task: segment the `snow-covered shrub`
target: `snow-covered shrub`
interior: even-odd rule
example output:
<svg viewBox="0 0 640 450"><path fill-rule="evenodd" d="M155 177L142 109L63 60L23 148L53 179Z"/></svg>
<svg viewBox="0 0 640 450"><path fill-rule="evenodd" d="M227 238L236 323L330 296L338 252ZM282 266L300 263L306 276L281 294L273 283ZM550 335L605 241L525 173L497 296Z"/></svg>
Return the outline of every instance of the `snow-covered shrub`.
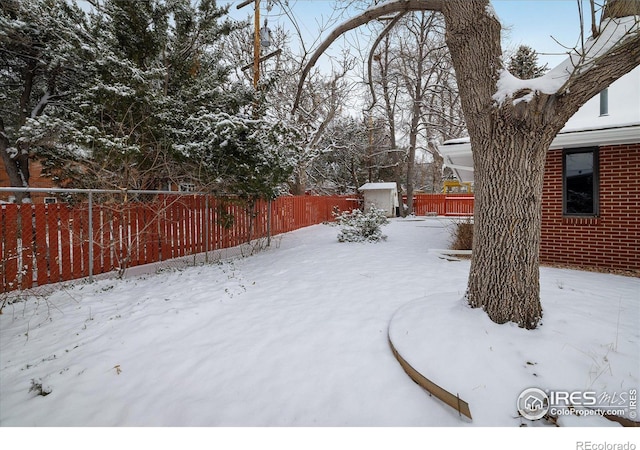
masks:
<svg viewBox="0 0 640 450"><path fill-rule="evenodd" d="M341 230L338 236L339 242L376 242L387 239L382 233L381 227L389 223L384 211L373 207L366 212L356 209L350 212L346 212L336 215L336 221Z"/></svg>

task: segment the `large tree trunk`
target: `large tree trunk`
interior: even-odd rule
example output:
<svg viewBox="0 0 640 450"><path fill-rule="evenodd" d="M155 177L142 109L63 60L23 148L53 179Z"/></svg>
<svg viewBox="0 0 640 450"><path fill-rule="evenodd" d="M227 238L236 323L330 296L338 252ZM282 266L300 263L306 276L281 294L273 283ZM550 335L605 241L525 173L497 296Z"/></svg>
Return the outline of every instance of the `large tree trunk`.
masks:
<svg viewBox="0 0 640 450"><path fill-rule="evenodd" d="M306 165L301 165L296 168L294 174L294 178L290 185L290 191L292 195L302 196L306 194L307 177L306 170Z"/></svg>
<svg viewBox="0 0 640 450"><path fill-rule="evenodd" d="M500 25L496 18L486 14L484 2L452 1L445 3L445 16L447 23L447 41L455 68L473 151L475 191L473 255L466 296L471 306L482 308L494 322L501 323L512 321L525 328L535 328L542 314L539 292L539 249L541 214L541 200L545 155L555 133L549 129L548 135L540 135L539 117L528 115L517 118L511 104L498 109L492 99L501 65Z"/></svg>
<svg viewBox="0 0 640 450"><path fill-rule="evenodd" d="M11 146L4 127L4 123L0 117L0 157L2 158L7 176L8 176L11 187L28 187L28 154L21 154L19 149L14 149L18 154L12 157L7 151ZM28 197L28 194L23 192L15 192L14 194L17 203L22 203L23 200ZM26 179L24 175L26 170Z"/></svg>
<svg viewBox="0 0 640 450"><path fill-rule="evenodd" d="M0 151L8 178L12 187L29 187L30 175L29 164L30 164L28 148L24 149L22 145L16 144L14 148L18 151L12 158L6 151L11 145L5 129L4 123L0 117ZM34 85L37 67L36 58L33 57L28 59L22 75L23 83L23 89L20 97L19 106L20 117L19 124L21 126L25 124L27 119L30 115L29 108L29 103ZM26 192L14 192L17 204L30 201L30 193ZM38 115L41 114L46 103L43 103L40 109L34 112Z"/></svg>
<svg viewBox="0 0 640 450"><path fill-rule="evenodd" d="M482 150L474 152L475 194L473 257L468 284L467 296L470 306L482 308L494 322L501 323L512 321L525 328L535 328L542 315L542 310L539 298L539 253L542 187L546 151L554 136L545 136L533 142L524 135L503 132L495 134L478 144Z"/></svg>

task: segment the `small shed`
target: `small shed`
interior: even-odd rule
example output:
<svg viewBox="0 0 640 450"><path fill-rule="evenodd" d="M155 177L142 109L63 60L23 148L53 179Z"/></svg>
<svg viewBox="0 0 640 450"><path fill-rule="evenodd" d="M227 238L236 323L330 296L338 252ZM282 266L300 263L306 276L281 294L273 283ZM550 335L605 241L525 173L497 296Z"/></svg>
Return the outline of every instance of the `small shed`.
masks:
<svg viewBox="0 0 640 450"><path fill-rule="evenodd" d="M398 200L397 185L393 182L382 182L380 183L367 183L360 187L359 190L363 195L364 199L364 207L365 211L369 209L373 206L386 212L387 217L395 217L397 214L397 209L399 205Z"/></svg>

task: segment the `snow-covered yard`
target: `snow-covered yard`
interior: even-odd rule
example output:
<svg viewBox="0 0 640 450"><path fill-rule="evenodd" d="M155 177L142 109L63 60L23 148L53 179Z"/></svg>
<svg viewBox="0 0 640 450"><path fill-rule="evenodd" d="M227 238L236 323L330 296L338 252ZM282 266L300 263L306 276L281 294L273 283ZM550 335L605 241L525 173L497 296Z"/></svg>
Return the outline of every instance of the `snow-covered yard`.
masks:
<svg viewBox="0 0 640 450"><path fill-rule="evenodd" d="M462 299L470 262L445 260L434 250L448 247L451 221L439 218L395 219L384 230L388 241L372 244L337 242L337 228L320 224L276 238L271 249L250 257L121 280L105 280L76 286L7 306L0 318L0 426L14 426L499 426L542 425L517 417L517 395L526 387L627 395L640 385L640 280L636 278L542 267L543 325L533 332L490 322L481 311L468 309ZM413 384L393 356L387 338L390 322L402 352L424 374L470 403L472 422ZM559 417L559 425L619 426L603 417ZM628 409L626 415L631 419L637 411Z"/></svg>

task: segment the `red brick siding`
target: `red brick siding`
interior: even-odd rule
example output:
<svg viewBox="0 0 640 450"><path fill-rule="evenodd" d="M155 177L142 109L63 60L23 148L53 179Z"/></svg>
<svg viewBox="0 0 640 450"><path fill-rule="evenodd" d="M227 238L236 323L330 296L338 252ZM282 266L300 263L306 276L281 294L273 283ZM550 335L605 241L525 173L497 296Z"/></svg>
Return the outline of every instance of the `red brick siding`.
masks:
<svg viewBox="0 0 640 450"><path fill-rule="evenodd" d="M547 157L543 193L542 218L542 236L540 254L542 263L555 263L600 268L640 271L640 143L635 144L612 146L601 146L599 151L600 165L599 217L587 218L562 217L562 150L550 150Z"/></svg>
<svg viewBox="0 0 640 450"><path fill-rule="evenodd" d="M36 160L31 160L29 168L30 172L30 187L37 188L50 188L55 186L51 178L42 176L42 166L40 162ZM11 186L8 176L6 172L3 160L0 158L0 187L7 187ZM45 197L51 197L56 195L39 193L32 193L31 196L34 203L42 203ZM7 201L12 194L7 192L0 192L0 200Z"/></svg>

